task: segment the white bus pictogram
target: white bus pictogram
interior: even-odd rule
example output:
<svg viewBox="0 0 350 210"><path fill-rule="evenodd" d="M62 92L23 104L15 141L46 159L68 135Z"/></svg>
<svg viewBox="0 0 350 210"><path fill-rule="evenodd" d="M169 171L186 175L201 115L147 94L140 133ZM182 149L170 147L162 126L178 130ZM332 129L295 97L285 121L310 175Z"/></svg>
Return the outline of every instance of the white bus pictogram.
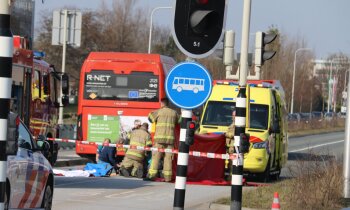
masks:
<svg viewBox="0 0 350 210"><path fill-rule="evenodd" d="M172 83L172 89L176 89L179 93L180 92L183 90L194 91L192 92L197 93L200 91L204 91L204 79L191 78L183 77L174 77L174 79Z"/></svg>

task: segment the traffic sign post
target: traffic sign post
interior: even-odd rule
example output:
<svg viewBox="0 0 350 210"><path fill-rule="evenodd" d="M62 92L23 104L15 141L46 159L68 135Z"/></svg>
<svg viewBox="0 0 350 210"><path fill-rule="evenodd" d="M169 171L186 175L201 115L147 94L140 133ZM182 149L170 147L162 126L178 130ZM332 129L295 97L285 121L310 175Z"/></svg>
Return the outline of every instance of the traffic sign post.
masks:
<svg viewBox="0 0 350 210"><path fill-rule="evenodd" d="M243 177L243 172L244 158L240 148L242 146L240 140L240 136L245 133L246 121L246 116L247 108L246 104L247 100L246 93L247 76L248 70L248 58L249 36L250 19L251 7L251 0L244 0L243 13L242 33L241 48L240 62L239 83L239 92L236 99L236 113L235 122L234 143L235 151L237 158L232 161L231 191L231 201L230 210L240 210L242 207L242 199ZM248 111L249 113L249 106Z"/></svg>
<svg viewBox="0 0 350 210"><path fill-rule="evenodd" d="M192 134L186 132L191 132L189 129L189 125L193 125L192 120L192 109L202 105L209 98L212 88L212 80L208 71L200 64L193 62L182 62L174 67L169 73L165 82L165 87L166 93L171 102L182 109L181 114L182 120L180 134L176 176L175 184L174 201L173 206L174 210L183 210L184 208L188 161L190 144L193 143Z"/></svg>
<svg viewBox="0 0 350 210"><path fill-rule="evenodd" d="M52 39L52 45L58 45L62 44L63 48L62 49L62 68L61 72L64 74L65 73L66 55L66 44L70 45L74 47L80 47L81 41L81 33L82 15L80 11L73 10L69 10L65 9L66 10L54 11L53 14ZM63 108L62 97L64 93L60 92L60 100L59 115L58 124L63 124ZM62 79L61 82L62 85Z"/></svg>

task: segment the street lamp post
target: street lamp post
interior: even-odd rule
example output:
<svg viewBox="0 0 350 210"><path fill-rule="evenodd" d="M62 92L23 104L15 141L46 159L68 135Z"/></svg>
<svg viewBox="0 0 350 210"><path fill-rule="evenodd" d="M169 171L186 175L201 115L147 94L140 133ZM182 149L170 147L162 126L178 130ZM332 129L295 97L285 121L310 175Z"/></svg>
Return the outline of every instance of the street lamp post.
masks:
<svg viewBox="0 0 350 210"><path fill-rule="evenodd" d="M333 85L332 91L334 88L334 80L332 80L332 76L333 66L334 61L338 61L337 64L339 64L339 61L342 61L342 58L336 57L338 58L333 58L330 63L331 63L330 72L330 74L328 82L328 96L327 113L331 112L330 111L331 97L332 97L333 99L333 95L331 96L331 80ZM335 108L336 104L335 102L333 106L334 113L335 112Z"/></svg>
<svg viewBox="0 0 350 210"><path fill-rule="evenodd" d="M293 74L292 87L292 92L291 107L291 114L293 114L294 104L294 95L295 83L295 79L296 63L296 58L297 52L302 51L311 50L311 48L300 48L295 51L294 62Z"/></svg>
<svg viewBox="0 0 350 210"><path fill-rule="evenodd" d="M148 50L148 54L152 53L151 52L151 46L152 32L153 16L154 12L160 9L172 9L172 7L156 7L152 10L151 14L150 23L149 35Z"/></svg>

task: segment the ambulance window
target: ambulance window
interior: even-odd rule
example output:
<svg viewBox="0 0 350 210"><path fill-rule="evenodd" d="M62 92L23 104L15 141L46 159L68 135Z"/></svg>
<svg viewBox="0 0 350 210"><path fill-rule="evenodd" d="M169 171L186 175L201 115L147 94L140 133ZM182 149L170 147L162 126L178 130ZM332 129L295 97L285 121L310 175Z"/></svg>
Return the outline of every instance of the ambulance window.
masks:
<svg viewBox="0 0 350 210"><path fill-rule="evenodd" d="M210 101L209 101L207 105L207 107L203 116L202 123L204 125L212 125L229 126L232 122L232 107L235 107L235 103L233 102Z"/></svg>
<svg viewBox="0 0 350 210"><path fill-rule="evenodd" d="M268 107L267 105L257 104L251 104L250 107L250 128L262 129L266 130L268 126L268 113L269 115Z"/></svg>
<svg viewBox="0 0 350 210"><path fill-rule="evenodd" d="M272 96L273 104L273 115L271 117L271 125L273 125L273 127L280 126L278 125L279 123L279 104L277 102L276 93L277 92L273 91L273 98Z"/></svg>
<svg viewBox="0 0 350 210"><path fill-rule="evenodd" d="M19 128L19 132L18 143L19 147L30 150L33 148L32 140L30 134L26 128L24 127L22 123L20 123Z"/></svg>

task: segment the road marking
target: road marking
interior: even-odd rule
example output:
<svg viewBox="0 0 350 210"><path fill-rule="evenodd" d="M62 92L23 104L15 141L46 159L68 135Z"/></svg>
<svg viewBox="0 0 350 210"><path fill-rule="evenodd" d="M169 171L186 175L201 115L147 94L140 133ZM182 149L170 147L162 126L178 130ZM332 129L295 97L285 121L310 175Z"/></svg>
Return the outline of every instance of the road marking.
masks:
<svg viewBox="0 0 350 210"><path fill-rule="evenodd" d="M340 140L340 141L331 142L317 145L313 146L310 146L303 148L290 151L289 151L290 153L297 152L305 150L307 150L311 149L325 146L333 144L340 143L344 142L344 140Z"/></svg>
<svg viewBox="0 0 350 210"><path fill-rule="evenodd" d="M134 191L125 191L127 192L123 192L112 194L104 197L109 198L113 198L114 196L118 196L131 193L136 192Z"/></svg>
<svg viewBox="0 0 350 210"><path fill-rule="evenodd" d="M100 191L94 192L96 191L90 192L84 191L86 192L80 192L74 195L79 196L96 196L101 195L106 193L106 191Z"/></svg>
<svg viewBox="0 0 350 210"><path fill-rule="evenodd" d="M149 196L154 194L154 192L147 192L145 193L136 193L129 195L123 196L123 198L139 197L143 198L144 197L148 196L149 198Z"/></svg>

